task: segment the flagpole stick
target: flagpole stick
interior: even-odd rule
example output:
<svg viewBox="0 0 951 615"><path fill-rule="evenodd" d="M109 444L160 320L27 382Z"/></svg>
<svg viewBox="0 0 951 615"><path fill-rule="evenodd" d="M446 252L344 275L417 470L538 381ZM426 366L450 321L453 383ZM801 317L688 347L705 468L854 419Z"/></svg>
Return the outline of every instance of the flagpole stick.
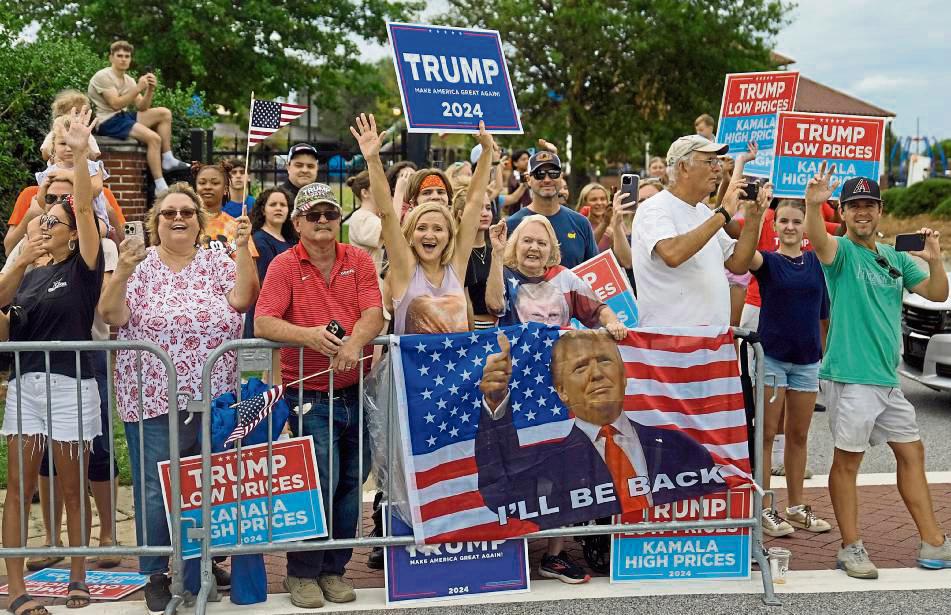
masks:
<svg viewBox="0 0 951 615"><path fill-rule="evenodd" d="M245 176L245 181L242 193L242 216L247 216L247 211L246 200L247 196L248 186L250 179L248 173L249 167L251 140L250 128L251 126L251 121L249 118L249 131L247 135L247 141L244 174ZM253 118L254 102L254 93L252 90L251 95L250 118Z"/></svg>
<svg viewBox="0 0 951 615"><path fill-rule="evenodd" d="M319 372L317 372L299 379L285 385L283 385L285 389L290 387L301 382L303 382L318 376L326 373L331 370L327 369ZM362 362L368 359L372 359L372 355L368 355L363 357L358 360ZM229 407L233 408L238 405L239 401Z"/></svg>

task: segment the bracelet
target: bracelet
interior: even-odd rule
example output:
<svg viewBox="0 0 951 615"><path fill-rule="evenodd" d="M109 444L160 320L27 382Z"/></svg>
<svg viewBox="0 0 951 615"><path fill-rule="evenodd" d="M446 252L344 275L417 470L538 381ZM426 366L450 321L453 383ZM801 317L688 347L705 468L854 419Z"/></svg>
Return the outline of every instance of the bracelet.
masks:
<svg viewBox="0 0 951 615"><path fill-rule="evenodd" d="M713 214L721 213L725 220L724 225L725 226L731 222L732 217L726 209L720 206L713 210Z"/></svg>

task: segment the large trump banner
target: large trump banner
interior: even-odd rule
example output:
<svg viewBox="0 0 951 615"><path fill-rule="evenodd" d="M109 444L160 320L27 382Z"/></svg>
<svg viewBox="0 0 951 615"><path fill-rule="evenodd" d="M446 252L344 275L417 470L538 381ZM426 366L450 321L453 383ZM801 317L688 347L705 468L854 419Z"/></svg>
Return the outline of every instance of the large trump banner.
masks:
<svg viewBox="0 0 951 615"><path fill-rule="evenodd" d="M480 120L485 122L487 130L494 133L522 133L520 118L498 31L397 23L388 23L388 30L408 132L472 133L478 130Z"/></svg>
<svg viewBox="0 0 951 615"><path fill-rule="evenodd" d="M778 118L775 156L772 173L773 193L776 198L804 198L808 181L815 176L822 162L826 161L835 166L834 178L841 183L831 198L838 199L842 183L854 177L860 176L879 180L885 124L885 118L793 112L779 112Z"/></svg>
<svg viewBox="0 0 951 615"><path fill-rule="evenodd" d="M749 142L756 142L759 148L757 158L745 166L743 174L755 177L769 177L772 169L777 122L776 112L792 110L794 106L798 87L799 73L791 71L726 74L726 77L716 138L717 142L729 145L728 155L734 158L747 150Z"/></svg>
<svg viewBox="0 0 951 615"><path fill-rule="evenodd" d="M663 330L632 330L623 342L616 342L603 330L563 330L531 322L501 329L463 334L403 336L392 343L407 505L401 512L419 544L502 539L715 493L748 482L750 469L744 405L733 338L728 328L702 327Z"/></svg>

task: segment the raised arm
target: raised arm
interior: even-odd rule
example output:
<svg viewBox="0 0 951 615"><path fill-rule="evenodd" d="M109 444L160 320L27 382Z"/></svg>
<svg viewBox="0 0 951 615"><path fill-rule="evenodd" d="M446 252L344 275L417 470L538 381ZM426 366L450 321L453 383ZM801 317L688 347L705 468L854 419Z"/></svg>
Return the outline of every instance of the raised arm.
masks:
<svg viewBox="0 0 951 615"><path fill-rule="evenodd" d="M388 279L392 276L391 285L393 296L402 298L415 265L415 257L401 232L399 217L399 211L394 208L387 180L379 154L386 132L377 133L377 126L373 115L362 114L355 119L356 128L351 125L350 130L356 140L367 163L370 180L370 189L382 223L381 234L388 258Z"/></svg>
<svg viewBox="0 0 951 615"><path fill-rule="evenodd" d="M74 173L74 190L73 199L80 253L88 269L95 269L101 248L99 230L92 205L93 193L92 180L87 170L89 137L96 122L89 107L84 106L81 110L72 109L70 120L70 127L66 135L66 143L72 150L75 166L83 172Z"/></svg>
<svg viewBox="0 0 951 615"><path fill-rule="evenodd" d="M505 296L503 274L503 267L504 253L506 244L507 226L504 220L490 227L489 234L492 251L491 267L486 284L485 301L489 313L497 316L503 313L505 306Z"/></svg>
<svg viewBox="0 0 951 615"><path fill-rule="evenodd" d="M146 89L135 100L136 107L138 111L145 111L151 108L153 99L157 84L156 76L152 73L148 73L139 79L146 78L147 85Z"/></svg>
<svg viewBox="0 0 951 615"><path fill-rule="evenodd" d="M236 283L229 293L227 299L231 307L241 313L247 312L256 300L260 289L260 282L255 263L249 249L248 243L250 239L251 225L249 218L245 215L241 215L237 220L236 243L237 247L236 256Z"/></svg>
<svg viewBox="0 0 951 615"><path fill-rule="evenodd" d="M632 268L632 256L631 252L630 241L627 235L624 222L624 212L630 208L623 203L624 195L620 190L614 196L612 207L613 213L611 225L612 225L612 249L616 258L621 266L628 269Z"/></svg>
<svg viewBox="0 0 951 615"><path fill-rule="evenodd" d="M121 327L128 323L131 315L126 299L129 280L138 264L145 259L146 253L143 238L139 236L130 236L122 241L119 246L119 258L115 269L109 280L104 283L97 309L103 321L110 325Z"/></svg>
<svg viewBox="0 0 951 615"><path fill-rule="evenodd" d="M139 78L136 88L128 91L125 95L119 96L117 88L111 88L105 89L102 93L102 97L111 108L115 111L121 111L134 103L137 103L140 95L148 89L148 81L145 75Z"/></svg>
<svg viewBox="0 0 951 615"><path fill-rule="evenodd" d="M485 129L484 122L480 121L478 137L479 142L482 146L482 151L474 173L471 179L458 231L455 251L453 255L453 266L460 279L464 279L473 244L478 231L479 223L489 179L492 158L495 145L493 137Z"/></svg>
<svg viewBox="0 0 951 615"><path fill-rule="evenodd" d="M910 255L920 257L929 264L929 278L915 286L912 291L930 301L937 302L943 302L947 300L949 295L949 287L947 275L944 268L939 242L939 232L928 228L922 228L919 232L926 237L924 250L910 252Z"/></svg>
<svg viewBox="0 0 951 615"><path fill-rule="evenodd" d="M762 257L755 248L759 240L762 218L772 197L771 187L767 186L759 191L757 201L744 201L745 223L732 255L725 262L726 268L734 274L743 274L751 269L758 270L762 263ZM741 191L736 191L738 197ZM730 198L730 194L725 198Z"/></svg>
<svg viewBox="0 0 951 615"><path fill-rule="evenodd" d="M748 143L748 150L738 156L735 160L731 158L724 158L724 172L729 165L729 180L721 181L718 191L717 200L718 204L722 203L731 182L742 179L745 165L756 158L758 151L758 144L754 141ZM740 236L741 228L738 220L730 220L732 221L723 228L729 236L736 239Z"/></svg>
<svg viewBox="0 0 951 615"><path fill-rule="evenodd" d="M838 180L832 181L832 176L835 171L835 165L828 166L827 162L823 160L816 175L807 184L805 199L806 203L805 231L820 262L828 265L834 260L838 246L837 240L830 236L826 228L821 209L822 204L830 198L839 184Z"/></svg>

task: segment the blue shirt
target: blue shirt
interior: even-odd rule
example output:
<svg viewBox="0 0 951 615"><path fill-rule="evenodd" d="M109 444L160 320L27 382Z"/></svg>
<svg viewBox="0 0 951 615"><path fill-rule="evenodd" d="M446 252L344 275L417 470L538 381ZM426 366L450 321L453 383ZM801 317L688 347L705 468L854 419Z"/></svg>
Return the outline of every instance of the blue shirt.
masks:
<svg viewBox="0 0 951 615"><path fill-rule="evenodd" d="M242 212L242 204L236 201L228 200L223 206L222 210L235 218L239 217ZM245 202L247 206L247 210L249 214L253 207L256 199L251 195L247 195Z"/></svg>
<svg viewBox="0 0 951 615"><path fill-rule="evenodd" d="M762 301L758 331L765 354L774 359L799 365L806 365L818 362L822 357L821 337L819 321L829 318L829 299L822 268L817 256L811 251L804 252L801 257L792 259L777 252L760 252L764 262L758 270L753 272L759 283Z"/></svg>
<svg viewBox="0 0 951 615"><path fill-rule="evenodd" d="M594 232L588 219L584 216L562 205L554 216L546 216L552 225L561 250L561 265L570 269L592 258L598 254L598 249L594 239ZM509 237L524 218L535 213L527 207L523 207L506 219Z"/></svg>
<svg viewBox="0 0 951 615"><path fill-rule="evenodd" d="M258 257L256 263L259 279L263 283L269 266L272 260L279 254L290 248L292 244L278 239L273 236L262 229L259 229L252 234L252 239L258 252ZM251 306L246 315L244 334L244 338L249 338L254 337L253 324L256 304Z"/></svg>

